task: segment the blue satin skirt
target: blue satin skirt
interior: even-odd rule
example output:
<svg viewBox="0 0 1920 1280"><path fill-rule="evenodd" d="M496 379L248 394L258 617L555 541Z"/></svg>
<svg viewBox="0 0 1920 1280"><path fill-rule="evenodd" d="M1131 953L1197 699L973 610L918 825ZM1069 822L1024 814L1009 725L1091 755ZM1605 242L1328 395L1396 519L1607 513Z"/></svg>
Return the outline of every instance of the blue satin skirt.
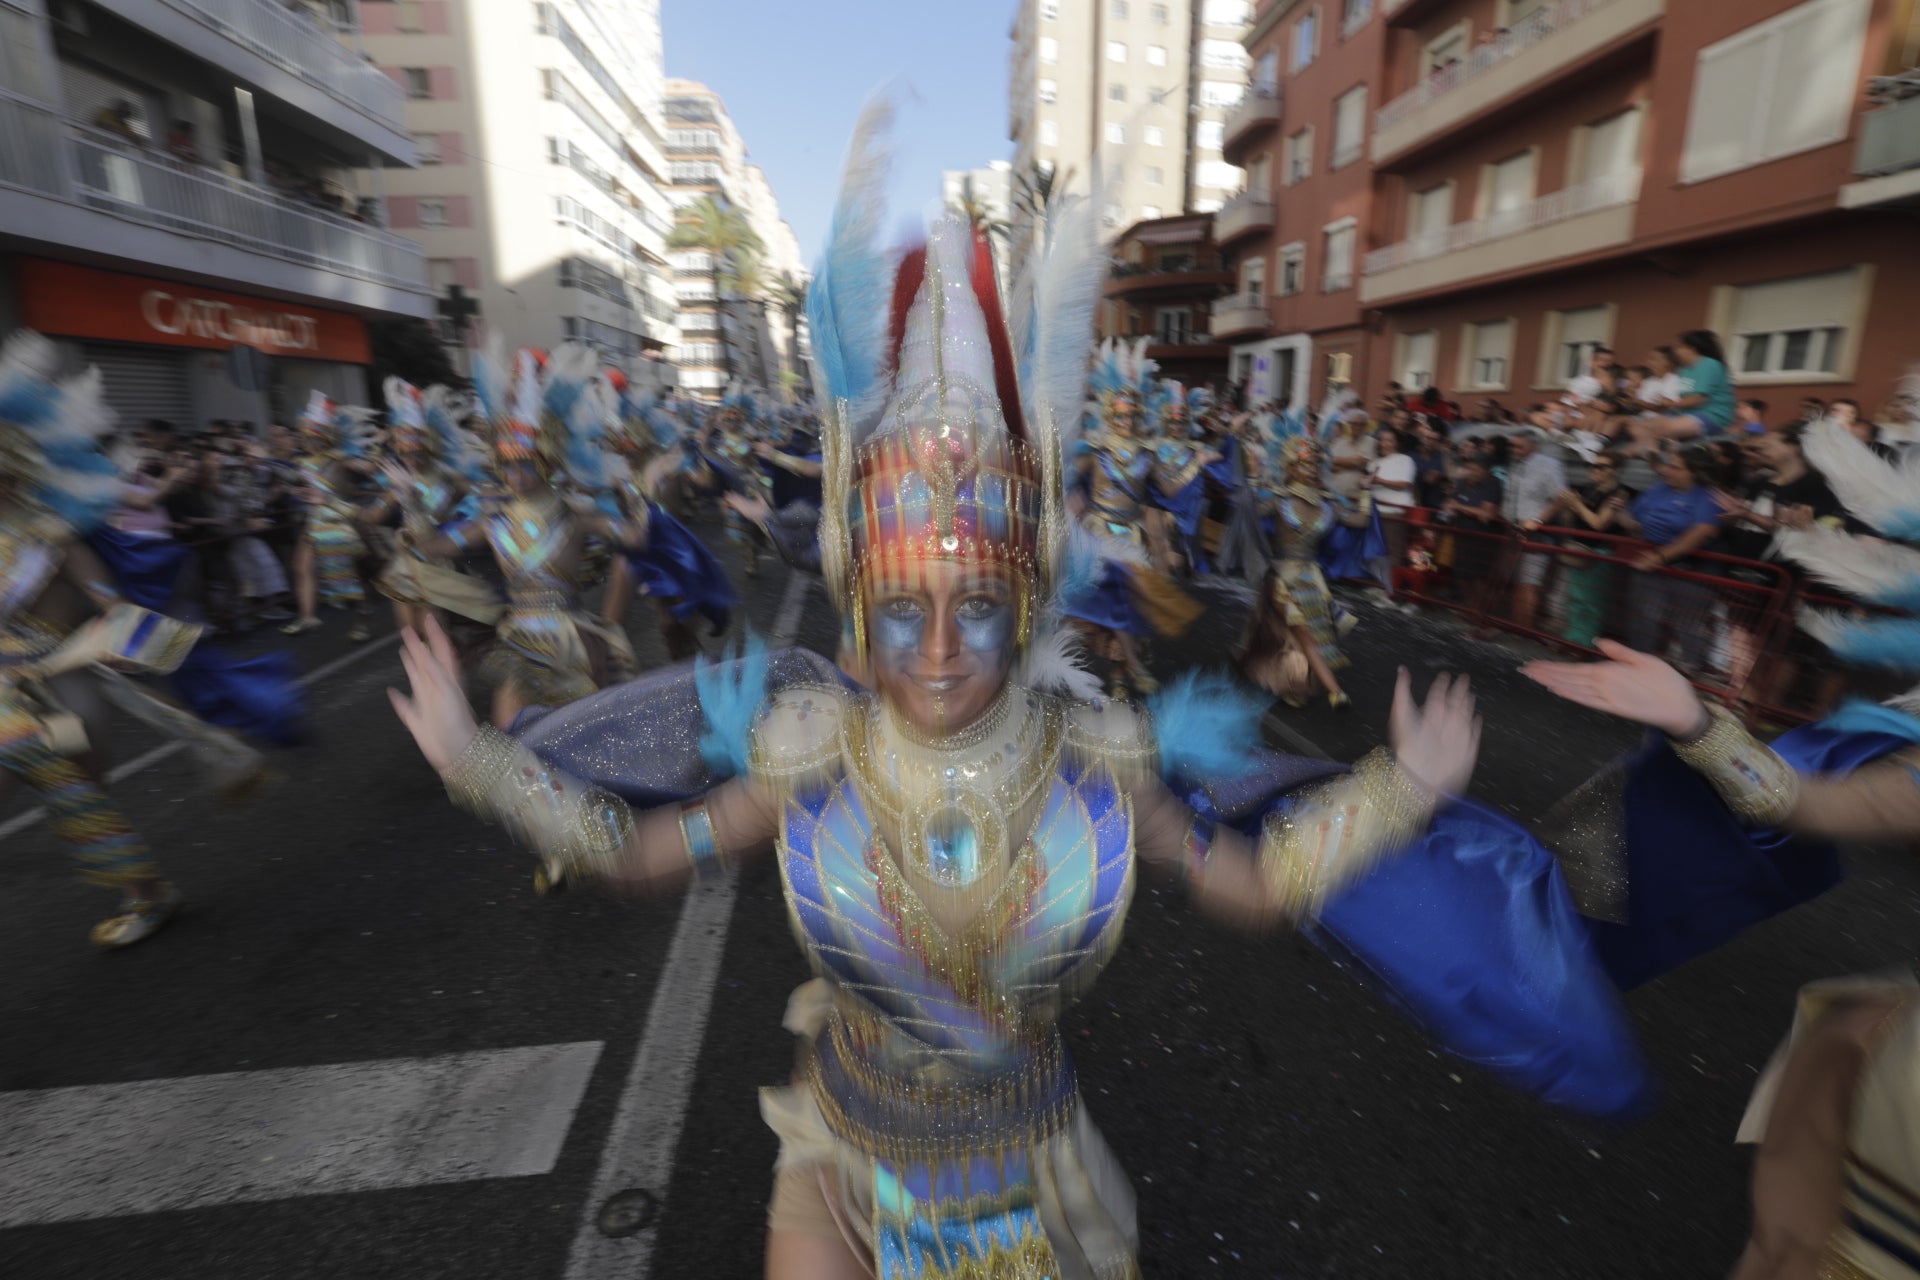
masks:
<svg viewBox="0 0 1920 1280"><path fill-rule="evenodd" d="M739 598L719 560L693 532L657 504L649 504L648 538L645 548L623 554L638 584L646 594L665 600L674 618L685 619L698 611L718 631L724 631Z"/></svg>

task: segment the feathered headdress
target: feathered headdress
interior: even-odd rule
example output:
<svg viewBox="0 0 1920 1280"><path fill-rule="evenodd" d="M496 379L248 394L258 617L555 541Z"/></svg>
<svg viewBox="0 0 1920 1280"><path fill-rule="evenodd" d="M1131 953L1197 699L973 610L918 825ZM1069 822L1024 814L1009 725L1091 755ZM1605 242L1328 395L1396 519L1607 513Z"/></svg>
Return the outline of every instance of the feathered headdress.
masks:
<svg viewBox="0 0 1920 1280"><path fill-rule="evenodd" d="M387 405L389 431L396 443L409 440L437 453L438 441L430 431L425 415L422 396L418 389L399 377L388 377L383 384L384 397Z"/></svg>
<svg viewBox="0 0 1920 1280"><path fill-rule="evenodd" d="M125 488L117 467L101 448L101 439L111 428L115 417L102 399L100 374L94 369L57 383L51 377L56 355L52 342L36 332L23 330L14 334L0 351L0 474L15 477L28 501L49 509L81 534L93 529L120 501Z"/></svg>
<svg viewBox="0 0 1920 1280"><path fill-rule="evenodd" d="M421 405L424 418L436 442L435 451L442 464L460 476L472 487L479 488L487 482L485 448L464 425L475 411L477 403L472 397L443 385L435 385L421 395Z"/></svg>
<svg viewBox="0 0 1920 1280"><path fill-rule="evenodd" d="M338 405L321 391L311 390L307 406L301 417L301 423L308 432L323 439L329 448L337 449L345 456L356 459L368 456L378 441L378 428L374 420L376 415L372 408Z"/></svg>
<svg viewBox="0 0 1920 1280"><path fill-rule="evenodd" d="M1131 431L1138 428L1153 390L1157 363L1144 356L1149 339L1143 337L1131 343L1123 339L1109 338L1100 345L1087 383L1094 396L1102 421Z"/></svg>

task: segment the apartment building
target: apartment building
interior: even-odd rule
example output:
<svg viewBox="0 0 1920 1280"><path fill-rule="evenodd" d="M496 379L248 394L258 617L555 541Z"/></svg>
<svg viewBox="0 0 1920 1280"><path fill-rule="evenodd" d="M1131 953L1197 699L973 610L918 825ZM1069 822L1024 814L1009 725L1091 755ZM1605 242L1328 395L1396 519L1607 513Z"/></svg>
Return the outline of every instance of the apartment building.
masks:
<svg viewBox="0 0 1920 1280"><path fill-rule="evenodd" d="M1358 277L1360 254L1374 219L1374 179L1365 149L1368 120L1380 97L1385 26L1373 0L1281 1L1263 5L1246 37L1252 64L1250 92L1225 125L1225 155L1247 173L1246 192L1215 214L1214 239L1235 261L1234 291L1213 306L1211 334L1233 344L1232 375L1253 402L1281 398L1295 404L1315 399L1327 380L1351 382L1363 358L1367 335Z"/></svg>
<svg viewBox="0 0 1920 1280"><path fill-rule="evenodd" d="M730 263L724 247L683 247L672 254L681 325L686 341L681 356L681 385L702 398L717 399L733 384L786 394L802 391L805 376L801 311L793 286L804 285L806 274L796 236L784 218L763 171L748 160L747 148L720 95L700 82L677 79L668 82L666 102L672 192L682 226L697 226L707 199L723 212L734 212L760 245L757 255L734 254Z"/></svg>
<svg viewBox="0 0 1920 1280"><path fill-rule="evenodd" d="M1241 189L1241 174L1222 157L1221 140L1225 119L1245 92L1247 56L1241 41L1253 16L1249 0L1022 0L1010 31L1009 136L1016 147L1012 170L1016 184L1041 171L1056 175L1064 190L1087 195L1098 175L1103 227L1114 236L1134 222L1217 208ZM1015 203L1013 246L1016 260L1032 245L1034 228L1031 212Z"/></svg>
<svg viewBox="0 0 1920 1280"><path fill-rule="evenodd" d="M679 343L674 292L664 244L673 222L659 103L664 85L657 0L549 0L479 4L444 0L357 0L369 53L405 92L407 124L420 165L387 181L392 225L423 246L437 297L463 296L479 304L472 324L444 323L443 337L462 359L466 347L498 334L508 346L551 347L571 338L592 345L644 383L671 382L668 358Z"/></svg>
<svg viewBox="0 0 1920 1280"><path fill-rule="evenodd" d="M1313 397L1342 376L1371 399L1390 381L1416 387L1432 383L1467 404L1488 396L1518 408L1553 395L1600 344L1633 362L1692 327L1718 332L1742 393L1778 404L1779 417L1803 396L1855 397L1873 414L1913 355L1902 312L1920 282L1912 219L1920 197L1920 115L1911 72L1920 56L1920 8L1911 0L1750 0L1728 5L1679 5L1667 0L1379 0L1378 100L1364 126L1370 209L1356 213L1358 343L1345 361L1341 331L1323 335L1282 316L1254 341L1307 340ZM1330 233L1349 211L1273 180L1277 222ZM1273 0L1255 24L1284 29L1307 5ZM1283 118L1300 95L1283 75ZM1337 256L1345 246L1322 239L1321 252ZM1255 37L1256 65L1270 45Z"/></svg>
<svg viewBox="0 0 1920 1280"><path fill-rule="evenodd" d="M69 368L99 367L107 400L125 422L159 418L189 430L220 418L261 423L290 418L315 388L342 400L366 399L370 319L431 316L434 305L419 247L385 230L379 193L357 179L363 167L407 166L415 159L400 89L362 57L346 5L290 8L273 0L0 0L0 332L27 325L52 336Z"/></svg>
<svg viewBox="0 0 1920 1280"><path fill-rule="evenodd" d="M1096 318L1099 338L1150 339L1146 355L1158 364L1161 375L1196 387L1223 384L1228 380L1230 346L1209 336L1208 324L1213 301L1235 285L1239 272L1220 255L1212 239L1212 218L1202 213L1136 223L1121 234L1112 248L1113 265L1103 285L1104 297Z"/></svg>

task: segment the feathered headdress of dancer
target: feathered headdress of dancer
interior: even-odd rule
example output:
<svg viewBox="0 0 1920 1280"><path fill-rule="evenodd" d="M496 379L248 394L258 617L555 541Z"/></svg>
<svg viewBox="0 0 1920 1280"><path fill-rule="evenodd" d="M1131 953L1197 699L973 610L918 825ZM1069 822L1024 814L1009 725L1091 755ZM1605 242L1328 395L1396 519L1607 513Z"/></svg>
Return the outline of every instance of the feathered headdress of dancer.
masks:
<svg viewBox="0 0 1920 1280"><path fill-rule="evenodd" d="M1778 551L1851 596L1908 615L1920 613L1920 550L1906 544L1920 542L1920 459L1911 454L1904 463L1888 463L1839 423L1828 419L1807 428L1801 440L1806 459L1824 478L1851 515L1889 541L1855 537L1838 528L1819 525L1804 530L1782 529L1775 538ZM1909 616L1864 618L1809 608L1801 614L1800 625L1845 662L1920 675L1920 618ZM1906 710L1920 711L1919 685L1897 701Z"/></svg>
<svg viewBox="0 0 1920 1280"><path fill-rule="evenodd" d="M1157 363L1144 356L1149 339L1144 337L1132 342L1115 338L1106 339L1097 350L1094 366L1086 382L1097 403L1100 417L1107 425L1137 434L1153 391Z"/></svg>
<svg viewBox="0 0 1920 1280"><path fill-rule="evenodd" d="M93 529L119 502L125 489L117 468L101 448L102 437L111 429L115 416L102 400L100 374L94 369L57 383L52 376L57 354L52 343L37 332L22 330L13 335L0 352L0 478L11 478L29 502L47 508L81 534Z"/></svg>
<svg viewBox="0 0 1920 1280"><path fill-rule="evenodd" d="M598 352L582 343L565 343L549 355L540 388L542 432L549 440L550 467L564 471L581 491L597 494L608 486L607 460L611 434L618 427L617 397L602 368Z"/></svg>
<svg viewBox="0 0 1920 1280"><path fill-rule="evenodd" d="M387 410L390 441L397 446L407 444L426 449L437 454L439 442L430 429L426 419L423 398L418 388L398 377L390 377L384 380L383 389Z"/></svg>
<svg viewBox="0 0 1920 1280"><path fill-rule="evenodd" d="M1147 395L1145 406L1144 421L1149 433L1183 438L1187 435L1190 422L1185 387L1177 381L1169 379L1154 379Z"/></svg>
<svg viewBox="0 0 1920 1280"><path fill-rule="evenodd" d="M363 407L338 405L318 389L311 390L308 404L301 418L302 428L323 441L328 448L337 450L345 456L358 459L368 456L378 439L375 410Z"/></svg>
<svg viewBox="0 0 1920 1280"><path fill-rule="evenodd" d="M443 385L436 385L422 393L421 403L423 415L435 441L435 451L442 464L464 479L469 485L478 488L486 482L486 461L484 447L464 425L477 408L473 397Z"/></svg>

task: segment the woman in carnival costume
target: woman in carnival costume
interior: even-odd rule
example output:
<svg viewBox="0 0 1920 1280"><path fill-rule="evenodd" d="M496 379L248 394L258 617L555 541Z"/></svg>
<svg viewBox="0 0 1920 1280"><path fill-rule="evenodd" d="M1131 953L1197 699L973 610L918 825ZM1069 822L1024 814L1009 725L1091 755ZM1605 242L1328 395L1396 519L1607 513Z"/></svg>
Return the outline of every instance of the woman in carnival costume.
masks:
<svg viewBox="0 0 1920 1280"><path fill-rule="evenodd" d="M298 618L281 628L284 634L295 635L318 629L322 625L316 610L320 602L350 608L356 618L348 638L357 642L370 638L370 604L361 566L369 550L359 528L355 475L372 473L373 464L367 455L375 432L369 410L336 405L316 389L301 420L302 451L296 462L302 476L305 523L293 562Z"/></svg>
<svg viewBox="0 0 1920 1280"><path fill-rule="evenodd" d="M393 703L459 804L506 824L543 856L616 882L658 888L773 848L799 939L817 974L790 1002L787 1022L802 1038L798 1083L762 1093L762 1113L781 1136L766 1267L769 1277L1137 1277L1133 1197L1081 1102L1056 1020L1113 954L1141 861L1185 877L1206 910L1239 920L1320 920L1452 1046L1553 1100L1610 1115L1641 1104L1647 1079L1582 937L1559 924L1566 898L1548 854L1496 814L1444 799L1465 784L1478 737L1465 685L1439 684L1423 710L1401 688L1388 751L1333 779L1324 763L1268 756L1254 747L1258 707L1186 681L1148 713L1048 692L1088 687L1053 627L1069 541L1064 472L1083 398L1084 352L1104 262L1084 208L1057 209L1008 342L987 245L962 219L946 219L899 264L893 332L885 323L889 258L876 247L882 174L870 119L857 142L829 253L810 293L827 499L821 533L828 581L875 673L875 694L848 687L825 660L801 651L649 677L531 722L518 740L473 725L445 641L408 636L405 658L414 693ZM1511 971L1521 952L1551 956L1537 972Z"/></svg>
<svg viewBox="0 0 1920 1280"><path fill-rule="evenodd" d="M1159 687L1140 659L1138 637L1183 635L1204 610L1150 561L1151 521L1158 512L1160 467L1155 445L1143 427L1146 400L1151 390L1153 363L1144 357L1144 339L1131 348L1109 339L1090 379L1099 407L1099 427L1075 444L1070 460L1084 504L1080 519L1090 544L1098 548L1099 571L1067 599L1067 612L1084 634L1091 651L1110 665L1113 693L1151 693Z"/></svg>
<svg viewBox="0 0 1920 1280"><path fill-rule="evenodd" d="M1337 642L1354 621L1335 601L1320 564L1324 543L1338 523L1339 502L1323 485L1323 461L1320 448L1310 435L1300 434L1280 442L1276 451L1283 468L1283 482L1270 503L1273 532L1272 560L1248 626L1241 657L1241 669L1252 682L1298 707L1303 706L1317 684L1326 689L1330 706L1343 709L1351 705L1335 674L1349 664Z"/></svg>
<svg viewBox="0 0 1920 1280"><path fill-rule="evenodd" d="M1792 731L1768 746L1751 736L1727 710L1702 703L1684 676L1658 658L1603 640L1604 662L1529 664L1525 673L1572 701L1647 725L1666 739L1649 750L1668 764L1628 783L1627 806L1656 805L1690 852L1663 865L1628 863L1627 889L1644 915L1658 898L1686 901L1688 930L1627 936L1631 956L1661 968L1828 887L1839 877L1828 840L1920 842L1920 699L1913 690L1885 705L1855 702L1819 724ZM1791 1036L1762 1075L1737 1139L1760 1144L1753 1179L1754 1227L1734 1280L1913 1280L1920 1275L1920 984L1906 973L1815 981L1800 992ZM1829 421L1808 430L1805 452L1857 520L1891 538L1920 542L1920 469L1890 466L1844 428ZM1855 598L1907 612L1920 603L1920 551L1811 524L1778 533L1777 550ZM1803 626L1846 662L1920 673L1920 624L1910 616L1869 618L1808 612Z"/></svg>
<svg viewBox="0 0 1920 1280"><path fill-rule="evenodd" d="M757 575L761 542L765 535L759 526L727 498L736 494L752 499L765 499L769 493L766 479L754 455L762 436L762 413L757 399L745 389L729 389L698 438L705 490L720 502L728 539L740 546L749 578Z"/></svg>
<svg viewBox="0 0 1920 1280"><path fill-rule="evenodd" d="M398 516L400 524L394 555L375 585L393 602L399 626L418 628L435 612L456 614L486 626L495 626L505 606L490 584L456 569L447 559L429 556L425 550L442 528L478 513L479 494L487 485L481 451L458 424L472 412L468 398L439 385L423 393L400 378L388 378L384 388L388 408L390 460L381 469L386 491L357 514L365 525L383 525Z"/></svg>
<svg viewBox="0 0 1920 1280"><path fill-rule="evenodd" d="M19 781L37 793L55 833L70 845L86 879L124 894L119 911L93 928L92 940L101 947L122 948L153 934L177 911L181 897L103 786L111 742L103 699L192 748L217 787L230 797L252 789L266 774L258 752L128 679L126 673L175 674L191 657L202 628L154 611L138 601L172 595L154 574L132 578L125 594L82 536L100 529L123 491L115 468L97 446L113 417L101 402L97 370L56 385L50 378L55 349L39 334L20 332L0 352L0 791ZM210 696L236 678L216 661L205 663L200 679ZM298 697L289 682L281 682L278 714L286 726L298 717ZM176 547L169 563L176 577L187 554ZM146 566L152 568L160 549L147 547ZM227 701L240 708L247 698L228 695Z"/></svg>

